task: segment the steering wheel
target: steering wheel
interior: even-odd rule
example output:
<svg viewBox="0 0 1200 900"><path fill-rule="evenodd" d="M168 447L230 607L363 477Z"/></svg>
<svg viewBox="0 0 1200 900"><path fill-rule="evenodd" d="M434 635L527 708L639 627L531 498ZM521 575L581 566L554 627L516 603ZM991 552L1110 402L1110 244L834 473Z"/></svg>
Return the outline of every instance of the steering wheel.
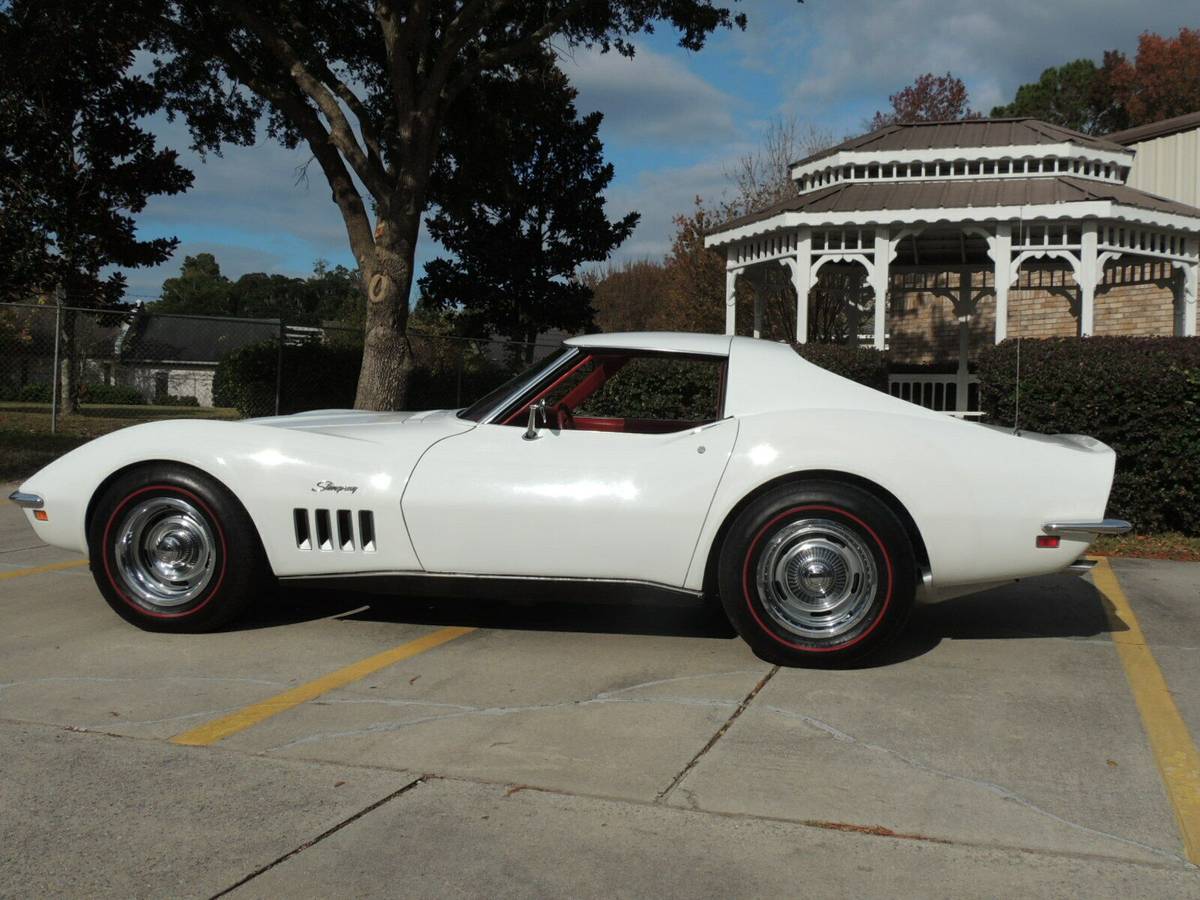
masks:
<svg viewBox="0 0 1200 900"><path fill-rule="evenodd" d="M556 408L557 425L559 430L574 429L575 425L573 414L570 408L564 404L560 404Z"/></svg>

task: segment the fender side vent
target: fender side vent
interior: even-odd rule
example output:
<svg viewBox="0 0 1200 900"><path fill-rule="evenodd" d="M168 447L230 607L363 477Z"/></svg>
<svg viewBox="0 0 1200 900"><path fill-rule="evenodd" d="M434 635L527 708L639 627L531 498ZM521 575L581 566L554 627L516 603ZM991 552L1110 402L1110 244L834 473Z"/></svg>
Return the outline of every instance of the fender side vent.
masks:
<svg viewBox="0 0 1200 900"><path fill-rule="evenodd" d="M329 509L318 509L315 511L316 527L316 540L317 546L321 551L333 550L330 515Z"/></svg>
<svg viewBox="0 0 1200 900"><path fill-rule="evenodd" d="M301 550L312 550L308 513L308 510L303 508L297 508L293 510L294 528L297 548Z"/></svg>
<svg viewBox="0 0 1200 900"><path fill-rule="evenodd" d="M345 551L353 551L355 547L353 528L353 518L351 510L338 510L336 514L338 545L340 550Z"/></svg>
<svg viewBox="0 0 1200 900"><path fill-rule="evenodd" d="M373 512L364 510L359 512L359 539L361 549L365 552L375 552L376 548L375 541L375 533L373 516Z"/></svg>

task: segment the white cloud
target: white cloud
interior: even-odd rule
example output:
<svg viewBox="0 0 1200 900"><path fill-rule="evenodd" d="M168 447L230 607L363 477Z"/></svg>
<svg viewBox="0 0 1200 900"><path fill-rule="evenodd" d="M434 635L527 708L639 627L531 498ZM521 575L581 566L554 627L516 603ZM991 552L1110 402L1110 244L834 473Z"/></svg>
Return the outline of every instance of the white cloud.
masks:
<svg viewBox="0 0 1200 900"><path fill-rule="evenodd" d="M583 50L561 59L560 64L580 94L576 105L582 112L603 111L605 133L622 139L651 143L711 142L726 139L734 133L733 107L734 99L689 70L681 61L640 46L632 60L613 52L605 53Z"/></svg>
<svg viewBox="0 0 1200 900"><path fill-rule="evenodd" d="M642 171L626 183L610 189L607 195L607 207L613 219L635 209L642 215L636 230L614 255L617 260L646 258L659 259L668 252L675 229L673 220L677 215L691 213L696 196L700 196L707 206L717 205L728 188L724 158L682 167L669 167Z"/></svg>

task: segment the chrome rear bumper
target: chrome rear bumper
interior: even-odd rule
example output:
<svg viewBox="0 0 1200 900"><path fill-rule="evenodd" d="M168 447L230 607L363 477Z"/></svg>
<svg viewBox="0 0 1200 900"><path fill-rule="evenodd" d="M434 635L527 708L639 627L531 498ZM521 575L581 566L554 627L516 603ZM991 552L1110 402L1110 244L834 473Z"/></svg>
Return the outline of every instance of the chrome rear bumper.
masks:
<svg viewBox="0 0 1200 900"><path fill-rule="evenodd" d="M1057 521L1045 524L1042 530L1048 535L1071 536L1087 536L1124 534L1131 530L1132 526L1129 522L1117 519L1105 519L1101 521L1086 522L1082 521Z"/></svg>
<svg viewBox="0 0 1200 900"><path fill-rule="evenodd" d="M9 495L9 499L18 506L29 509L41 509L44 505L44 500L40 495L18 491L14 491Z"/></svg>

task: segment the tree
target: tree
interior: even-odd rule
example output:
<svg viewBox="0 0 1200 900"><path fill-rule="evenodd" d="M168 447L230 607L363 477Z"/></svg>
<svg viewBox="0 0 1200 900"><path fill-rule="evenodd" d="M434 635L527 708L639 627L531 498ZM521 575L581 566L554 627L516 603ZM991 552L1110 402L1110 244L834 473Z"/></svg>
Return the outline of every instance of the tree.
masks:
<svg viewBox="0 0 1200 900"><path fill-rule="evenodd" d="M232 286L229 279L221 274L219 265L212 253L200 253L193 256L185 256L179 276L163 280L159 299L146 306L150 312L165 314L202 315L224 316L233 314Z"/></svg>
<svg viewBox="0 0 1200 900"><path fill-rule="evenodd" d="M149 33L151 19L142 11L118 0L94 0L84 5L66 0L14 0L0 7L0 260L0 297L22 300L62 285L68 305L111 308L121 300L126 280L111 268L151 266L166 260L178 242L173 238L137 239L134 220L150 196L179 193L191 186L192 174L178 164L175 152L157 147L154 136L139 125L141 118L158 108L162 97L151 81L134 70L134 52ZM78 380L74 313L66 314L63 323L65 369L64 404L69 411L78 407Z"/></svg>
<svg viewBox="0 0 1200 900"><path fill-rule="evenodd" d="M588 270L581 279L591 292L595 326L602 332L642 331L651 329L666 296L666 272L663 263L647 259L608 263L605 267Z"/></svg>
<svg viewBox="0 0 1200 900"><path fill-rule="evenodd" d="M970 110L967 88L962 80L947 72L943 77L928 73L918 76L912 84L889 96L891 111L877 111L868 125L871 131L893 124L914 122L947 121L978 117L978 113Z"/></svg>
<svg viewBox="0 0 1200 900"><path fill-rule="evenodd" d="M1181 28L1178 35L1173 38L1146 32L1140 36L1135 60L1131 62L1121 53L1114 50L1105 53L1102 73L1113 98L1124 114L1124 122L1113 123L1115 128L1132 127L1186 114L1200 110L1200 29Z"/></svg>
<svg viewBox="0 0 1200 900"><path fill-rule="evenodd" d="M427 221L428 232L454 257L431 260L419 282L425 305L454 313L467 335L484 338L495 332L527 344L525 356L530 361L536 336L551 327L575 332L591 326L591 289L573 275L583 263L603 260L631 233L639 218L635 212L611 223L605 213L603 192L613 177L613 165L604 163L598 131L602 115L597 112L578 119L574 103L576 92L549 58L541 66L520 71L514 76L495 74L480 78L470 90L472 102L462 104L446 129L441 156L433 171L429 194L437 210ZM480 122L475 110L487 109L492 114Z"/></svg>
<svg viewBox="0 0 1200 900"><path fill-rule="evenodd" d="M632 37L664 21L679 29L681 46L698 51L715 28L745 26L745 17L707 0L417 0L316 0L303 6L281 0L251 4L235 0L171 0L159 20L157 82L169 91L171 108L186 115L196 147L214 149L224 141L252 142L256 120L265 114L270 135L291 147L305 142L328 181L366 288L365 350L356 399L358 408L391 409L403 400L409 364L404 341L416 243L443 128L451 109L471 96L468 90L484 72L504 73L540 56L552 38L562 48L586 46L633 55ZM482 127L493 114L486 108L474 109Z"/></svg>
<svg viewBox="0 0 1200 900"><path fill-rule="evenodd" d="M810 123L802 124L795 116L788 118L779 118L770 122L758 147L740 157L731 169L724 174L734 187L734 199L723 206L722 213L728 218L760 210L777 202L796 195L797 188L791 177L791 168L794 163L829 147L836 143L833 133Z"/></svg>
<svg viewBox="0 0 1200 900"><path fill-rule="evenodd" d="M724 299L725 263L724 255L706 247L703 242L706 235L717 223L718 217L705 207L697 196L692 213L675 217L677 231L665 261L666 281L665 297L650 325L655 329L723 333L725 325Z"/></svg>
<svg viewBox="0 0 1200 900"><path fill-rule="evenodd" d="M1114 101L1106 75L1089 59L1079 59L1060 66L1044 69L1038 81L1019 86L1012 103L992 108L992 117L1031 117L1088 134L1103 134L1113 129Z"/></svg>

